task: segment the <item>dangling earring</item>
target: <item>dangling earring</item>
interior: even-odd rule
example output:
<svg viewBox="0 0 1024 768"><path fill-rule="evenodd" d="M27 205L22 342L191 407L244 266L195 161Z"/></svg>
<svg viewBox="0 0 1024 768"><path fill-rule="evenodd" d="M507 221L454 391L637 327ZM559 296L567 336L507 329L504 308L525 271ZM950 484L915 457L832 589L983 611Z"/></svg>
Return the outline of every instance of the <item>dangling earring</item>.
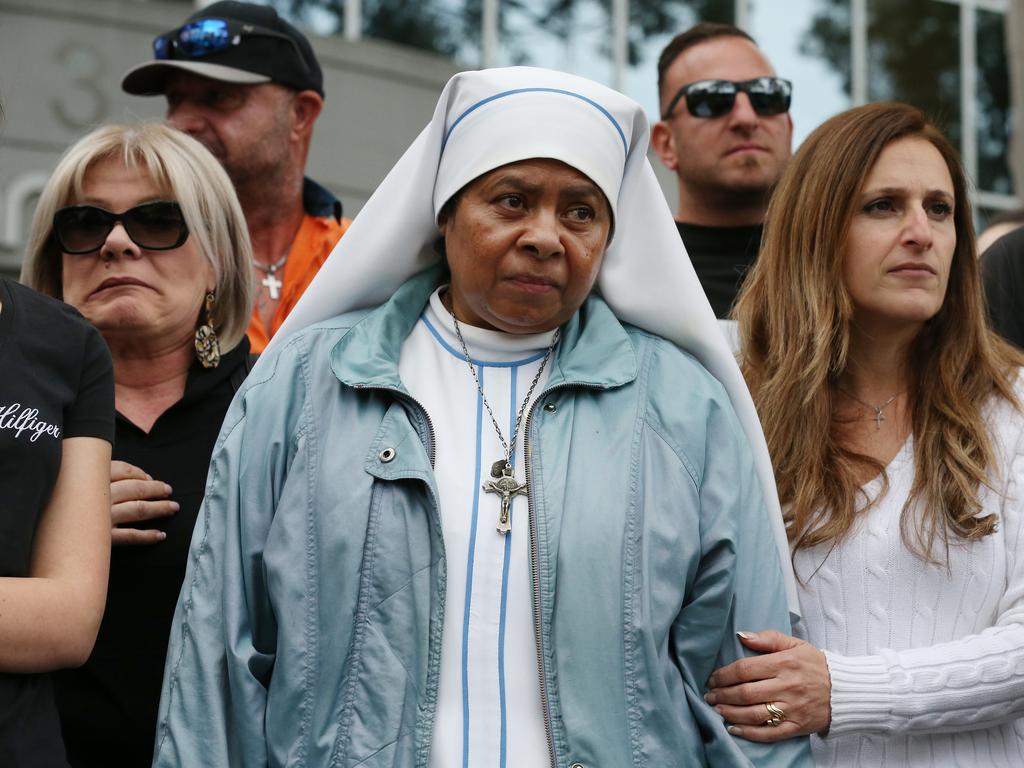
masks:
<svg viewBox="0 0 1024 768"><path fill-rule="evenodd" d="M196 329L195 336L195 344L196 356L203 367L208 369L218 367L220 360L220 350L219 341L213 326L213 311L215 300L214 292L208 291L205 297L205 322Z"/></svg>

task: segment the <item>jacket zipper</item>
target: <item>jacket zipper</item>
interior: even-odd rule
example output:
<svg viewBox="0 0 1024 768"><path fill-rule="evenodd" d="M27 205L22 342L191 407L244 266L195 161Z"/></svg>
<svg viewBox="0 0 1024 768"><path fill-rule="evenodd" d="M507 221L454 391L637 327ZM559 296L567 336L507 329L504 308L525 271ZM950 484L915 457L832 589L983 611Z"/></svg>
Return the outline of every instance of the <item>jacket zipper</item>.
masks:
<svg viewBox="0 0 1024 768"><path fill-rule="evenodd" d="M543 644L541 628L542 617L539 588L539 559L537 542L538 536L533 510L532 499L533 494L530 468L532 457L529 435L530 422L533 408L527 418L524 445L526 457L526 474L528 517L533 613L537 662L537 669L543 718L551 768L556 768L555 749L543 658Z"/></svg>
<svg viewBox="0 0 1024 768"><path fill-rule="evenodd" d="M530 406L525 423L524 442L524 450L526 458L526 474L532 596L538 676L543 717L549 752L550 764L551 768L557 768L552 719L544 669L543 642L541 627L542 615L540 602L539 577L538 533L533 508L533 484L531 480L532 450L531 452L530 428L534 411L538 403L557 390L569 388L593 389L598 390L604 388L596 385L580 384L561 384L541 392Z"/></svg>
<svg viewBox="0 0 1024 768"><path fill-rule="evenodd" d="M532 454L530 436L530 429L534 410L537 404L554 389L543 391L531 405L527 416L524 435L525 469L526 476L529 538L533 612L539 686L543 718L551 768L557 768L552 724L543 657L542 614L540 600L538 538L537 526L533 509L533 485L531 477Z"/></svg>
<svg viewBox="0 0 1024 768"><path fill-rule="evenodd" d="M428 457L431 468L433 469L435 464L435 444L436 440L434 428L428 412L422 404L410 395L406 395L401 393L396 390L396 393L405 398L407 402L419 410L422 415L427 428L427 433L426 437Z"/></svg>

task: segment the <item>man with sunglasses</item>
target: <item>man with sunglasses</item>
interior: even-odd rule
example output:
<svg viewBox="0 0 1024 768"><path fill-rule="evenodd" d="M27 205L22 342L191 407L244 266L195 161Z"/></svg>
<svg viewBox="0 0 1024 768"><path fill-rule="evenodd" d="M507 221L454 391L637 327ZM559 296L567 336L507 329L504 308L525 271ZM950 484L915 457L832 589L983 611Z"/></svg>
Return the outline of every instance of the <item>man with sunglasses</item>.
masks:
<svg viewBox="0 0 1024 768"><path fill-rule="evenodd" d="M270 7L230 0L216 2L190 16L182 26L159 36L153 42L154 60L131 69L122 80L122 90L135 95L164 95L167 100L167 119L172 125L199 140L219 159L233 182L245 215L252 243L257 283L257 300L248 334L253 352L261 352L305 290L350 222L341 217L341 204L332 193L303 175L314 124L322 109L324 93L322 72L308 39Z"/></svg>
<svg viewBox="0 0 1024 768"><path fill-rule="evenodd" d="M727 317L745 273L757 256L765 211L771 190L791 153L792 122L788 113L792 84L779 77L751 37L732 25L703 22L675 37L661 53L658 69L661 120L653 126L651 144L667 168L676 174L678 190L677 226L699 279L718 318Z"/></svg>

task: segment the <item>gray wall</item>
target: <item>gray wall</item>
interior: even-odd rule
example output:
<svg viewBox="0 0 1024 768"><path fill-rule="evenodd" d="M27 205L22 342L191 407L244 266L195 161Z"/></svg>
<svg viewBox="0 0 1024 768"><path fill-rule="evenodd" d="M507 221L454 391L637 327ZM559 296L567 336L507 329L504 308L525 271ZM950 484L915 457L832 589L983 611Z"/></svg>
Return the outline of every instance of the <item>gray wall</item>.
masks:
<svg viewBox="0 0 1024 768"><path fill-rule="evenodd" d="M104 122L162 118L164 99L123 95L118 84L124 71L151 57L151 38L178 25L192 9L189 5L140 2L136 0L0 0L0 96L6 116L0 131L0 272L16 275L35 199L62 151L94 126ZM457 67L448 59L381 42L352 42L311 36L325 74L326 103L316 128L307 171L341 196L347 216L354 215L381 179L430 118L440 90Z"/></svg>

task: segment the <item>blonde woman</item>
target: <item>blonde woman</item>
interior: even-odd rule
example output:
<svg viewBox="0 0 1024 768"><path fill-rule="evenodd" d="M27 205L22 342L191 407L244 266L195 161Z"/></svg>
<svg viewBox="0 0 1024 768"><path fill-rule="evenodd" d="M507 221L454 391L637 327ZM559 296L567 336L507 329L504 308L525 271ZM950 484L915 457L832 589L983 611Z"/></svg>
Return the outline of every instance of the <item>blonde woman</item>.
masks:
<svg viewBox="0 0 1024 768"><path fill-rule="evenodd" d="M772 741L812 732L816 760L822 765L1019 766L1024 762L1024 629L1024 455L1024 418L1020 411L1019 354L986 330L965 174L951 145L919 111L900 104L875 104L851 110L826 122L807 139L787 170L771 202L761 254L737 306L746 377L765 428L799 580L806 641L750 627L743 642L764 655L726 666L713 673L706 698L730 724L734 735L754 741Z"/></svg>
<svg viewBox="0 0 1024 768"><path fill-rule="evenodd" d="M74 306L101 332L113 356L117 415L111 481L114 547L106 609L96 646L85 667L58 677L57 696L69 760L73 766L106 765L115 752L121 765L149 765L167 638L216 435L232 397L250 367L245 336L252 296L251 249L243 216L228 177L212 155L193 138L160 124L101 127L67 150L43 192L34 219L23 275L25 282Z"/></svg>

